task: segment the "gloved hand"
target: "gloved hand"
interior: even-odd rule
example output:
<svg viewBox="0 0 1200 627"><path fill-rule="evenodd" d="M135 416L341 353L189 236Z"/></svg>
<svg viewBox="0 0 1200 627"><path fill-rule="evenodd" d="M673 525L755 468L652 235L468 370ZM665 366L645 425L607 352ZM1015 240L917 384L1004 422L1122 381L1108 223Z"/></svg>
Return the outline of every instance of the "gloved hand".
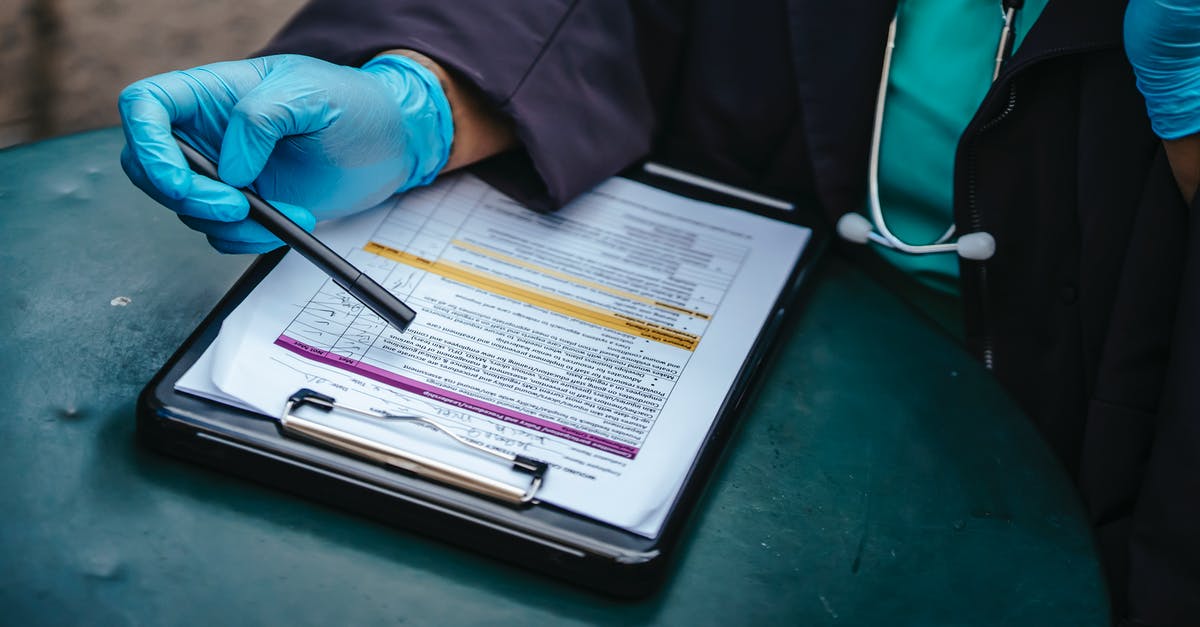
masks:
<svg viewBox="0 0 1200 627"><path fill-rule="evenodd" d="M1162 139L1174 139L1200 132L1200 4L1186 0L1131 0L1126 11L1124 30L1126 51L1137 76L1137 85L1145 98L1153 129Z"/></svg>
<svg viewBox="0 0 1200 627"><path fill-rule="evenodd" d="M249 186L304 228L311 230L318 220L341 216L370 207L391 194L431 182L447 162L453 135L451 110L437 78L413 59L392 55L379 56L360 68L341 66L299 55L280 55L240 61L224 62L147 78L128 86L120 96L119 107L126 139L121 162L131 180L154 199L177 212L185 224L208 235L210 243L223 253L265 252L282 244L266 230L247 218L248 202L235 188ZM220 183L191 172L172 137L172 127L219 164Z"/></svg>

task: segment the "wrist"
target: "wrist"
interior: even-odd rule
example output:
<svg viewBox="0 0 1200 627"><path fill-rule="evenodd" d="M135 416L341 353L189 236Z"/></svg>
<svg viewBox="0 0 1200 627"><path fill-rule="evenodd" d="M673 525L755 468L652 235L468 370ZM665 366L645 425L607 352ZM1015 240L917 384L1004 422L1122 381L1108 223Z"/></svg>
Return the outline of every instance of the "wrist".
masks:
<svg viewBox="0 0 1200 627"><path fill-rule="evenodd" d="M1181 138L1169 140L1163 140L1165 151L1174 176L1186 203L1191 205L1200 185L1200 134L1193 134Z"/></svg>
<svg viewBox="0 0 1200 627"><path fill-rule="evenodd" d="M405 144L404 150L412 161L411 172L407 180L396 192L431 183L446 166L449 161L455 136L454 120L451 106L439 77L425 65L405 55L382 54L367 62L362 69L378 77L393 94L395 111L404 130Z"/></svg>
<svg viewBox="0 0 1200 627"><path fill-rule="evenodd" d="M448 102L453 121L454 134L445 171L457 169L513 148L518 143L512 121L502 114L489 102L475 85L451 72L426 55L409 49L396 49L383 52L380 56L398 56L413 60L436 77Z"/></svg>

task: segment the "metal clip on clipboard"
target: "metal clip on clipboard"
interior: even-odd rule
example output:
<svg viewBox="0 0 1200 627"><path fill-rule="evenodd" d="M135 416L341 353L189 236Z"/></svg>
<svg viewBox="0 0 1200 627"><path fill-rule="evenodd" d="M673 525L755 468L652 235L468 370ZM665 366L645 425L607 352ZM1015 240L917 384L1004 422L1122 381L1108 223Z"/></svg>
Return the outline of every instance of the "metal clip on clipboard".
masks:
<svg viewBox="0 0 1200 627"><path fill-rule="evenodd" d="M542 484L548 465L544 462L519 455L511 455L491 450L463 439L435 420L415 415L395 415L366 411L337 403L332 397L307 389L302 389L290 396L280 418L280 428L287 435L311 441L339 451L485 496L513 505L519 505L531 503ZM379 420L401 420L420 423L430 426L458 442L479 452L511 464L513 469L531 475L531 482L524 489L400 449L297 416L292 412L305 404L328 413L335 409Z"/></svg>

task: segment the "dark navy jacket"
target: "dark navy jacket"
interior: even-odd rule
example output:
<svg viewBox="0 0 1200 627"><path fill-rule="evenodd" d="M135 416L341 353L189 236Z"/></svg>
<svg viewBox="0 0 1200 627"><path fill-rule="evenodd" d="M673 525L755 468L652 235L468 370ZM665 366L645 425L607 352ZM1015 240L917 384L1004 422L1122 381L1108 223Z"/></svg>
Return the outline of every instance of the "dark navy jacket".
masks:
<svg viewBox="0 0 1200 627"><path fill-rule="evenodd" d="M1149 123L1120 44L1124 2L1117 0L1052 0L994 85L960 141L955 170L955 217L960 233L985 229L997 237L997 253L988 262L961 262L962 288L968 346L1017 398L1078 484L1096 533L1118 615L1162 624L1200 624L1200 396L1189 386L1200 374L1200 271L1194 230ZM871 118L892 0L631 1L587 0L313 0L270 45L268 52L295 52L355 65L388 48L410 48L426 54L473 83L514 122L523 148L479 167L485 178L535 209L550 210L650 152L658 160L738 185L821 206L831 219L863 204Z"/></svg>

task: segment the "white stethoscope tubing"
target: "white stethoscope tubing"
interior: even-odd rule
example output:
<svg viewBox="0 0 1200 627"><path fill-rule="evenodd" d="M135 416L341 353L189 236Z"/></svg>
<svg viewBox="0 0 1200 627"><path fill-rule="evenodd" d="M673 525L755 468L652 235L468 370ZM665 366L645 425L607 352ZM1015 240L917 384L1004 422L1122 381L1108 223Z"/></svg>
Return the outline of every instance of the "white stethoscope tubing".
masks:
<svg viewBox="0 0 1200 627"><path fill-rule="evenodd" d="M878 179L882 129L892 56L895 45L895 37L897 20L894 16L890 23L881 76L881 87L878 92L875 110L869 165L869 192L868 201L871 217L875 230L867 236L873 241L909 254L929 254L945 252L954 252L958 249L956 243L945 243L954 235L955 228L952 224L945 233L931 245L911 245L901 240L890 231L883 216L880 200Z"/></svg>
<svg viewBox="0 0 1200 627"><path fill-rule="evenodd" d="M868 182L868 207L871 219L869 223L863 216L853 212L846 213L838 220L837 231L845 239L858 243L871 242L906 253L915 255L955 252L965 259L988 260L995 252L995 240L988 232L977 232L964 235L954 242L948 241L955 235L955 225L951 224L943 234L931 244L915 245L903 241L890 231L884 218L880 202L878 181L879 159L884 113L898 18L894 16L890 22L875 110L869 161ZM1004 12L1004 23L997 52L993 81L998 77L1004 58L1016 9L1008 6Z"/></svg>

